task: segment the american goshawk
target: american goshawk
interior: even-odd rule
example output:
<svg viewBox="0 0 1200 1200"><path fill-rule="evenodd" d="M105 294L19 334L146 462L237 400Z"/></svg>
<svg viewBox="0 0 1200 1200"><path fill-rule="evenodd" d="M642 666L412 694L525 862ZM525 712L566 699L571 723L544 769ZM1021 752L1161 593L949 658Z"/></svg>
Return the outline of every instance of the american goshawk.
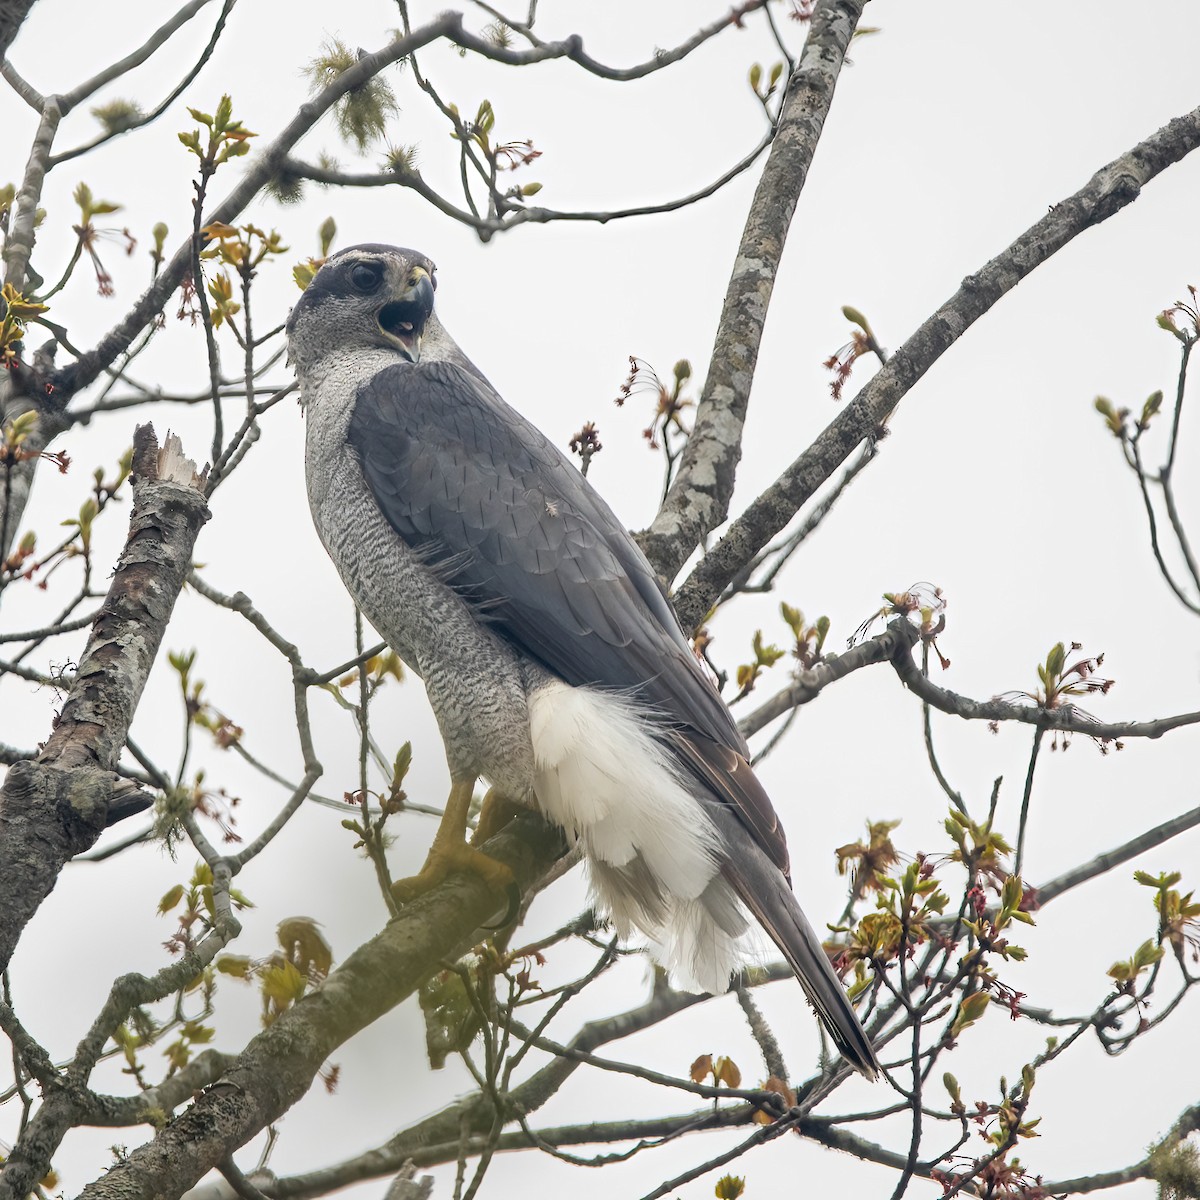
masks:
<svg viewBox="0 0 1200 1200"><path fill-rule="evenodd" d="M584 850L595 900L622 935L644 932L660 962L694 987L723 992L742 961L748 910L783 953L843 1056L869 1078L879 1070L873 1049L790 887L785 837L769 798L751 769L747 744L684 634L653 569L620 521L567 457L503 400L452 339L434 314L435 268L425 254L369 243L340 251L323 265L291 313L287 337L306 412L307 487L317 531L361 611L424 683L444 740L453 785L446 813L421 874L396 886L407 897L456 868L476 869L499 891L512 882L508 869L464 842L468 808L479 777L510 802L533 804Z"/></svg>

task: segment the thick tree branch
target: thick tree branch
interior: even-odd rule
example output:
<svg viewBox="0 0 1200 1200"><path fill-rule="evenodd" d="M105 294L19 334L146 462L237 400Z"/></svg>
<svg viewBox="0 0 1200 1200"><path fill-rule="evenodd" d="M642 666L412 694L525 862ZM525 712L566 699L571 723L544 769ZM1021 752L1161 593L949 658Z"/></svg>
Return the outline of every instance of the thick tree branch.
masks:
<svg viewBox="0 0 1200 1200"><path fill-rule="evenodd" d="M289 1109L304 1095L326 1058L345 1041L412 993L440 961L463 951L497 910L497 898L478 878L457 874L407 907L379 935L353 953L325 982L252 1040L229 1071L173 1123L82 1191L87 1200L126 1200L181 1195L203 1175ZM487 844L486 853L512 867L519 886L528 887L564 849L559 834L534 817L521 817Z"/></svg>
<svg viewBox="0 0 1200 1200"><path fill-rule="evenodd" d="M739 570L782 529L864 439L870 437L916 383L962 334L1032 271L1084 231L1104 221L1135 200L1143 186L1200 145L1200 108L1177 118L1095 174L1078 192L1056 205L1005 250L964 281L957 292L892 355L888 362L765 493L756 498L702 561L674 597L684 628L695 627ZM691 551L695 542L683 537L676 547L655 536L649 541L656 566L668 576ZM669 517L666 528L683 529L682 518Z"/></svg>
<svg viewBox="0 0 1200 1200"><path fill-rule="evenodd" d="M118 758L191 560L194 542L209 513L200 490L159 470L168 452L158 453L151 429L144 425L134 438L138 453L129 536L56 727L37 761L11 766L0 794L0 970L7 965L23 928L54 885L64 862L91 846L105 826Z"/></svg>
<svg viewBox="0 0 1200 1200"><path fill-rule="evenodd" d="M672 580L702 538L726 519L734 484L750 390L773 287L791 220L813 159L848 46L866 0L823 0L815 11L797 69L790 77L775 136L747 219L725 299L707 377L679 471L663 505L649 529L638 540L662 576ZM685 628L693 627L703 613L684 619Z"/></svg>

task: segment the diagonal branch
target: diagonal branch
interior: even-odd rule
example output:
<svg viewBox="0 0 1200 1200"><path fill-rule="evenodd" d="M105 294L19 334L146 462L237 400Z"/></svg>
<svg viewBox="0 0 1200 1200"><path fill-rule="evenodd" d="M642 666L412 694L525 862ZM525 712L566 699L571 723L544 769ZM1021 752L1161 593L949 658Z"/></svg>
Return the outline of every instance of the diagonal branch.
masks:
<svg viewBox="0 0 1200 1200"><path fill-rule="evenodd" d="M5 381L0 393L5 421L33 406L41 413L36 449L43 449L67 423L61 411L71 398L105 372L155 319L191 270L194 240L189 236L119 323L96 346L47 379L35 378L44 395L53 396L53 405L28 403ZM292 148L342 96L365 83L382 69L438 38L461 36L461 16L447 12L408 37L397 39L377 52L363 57L300 109L275 140L257 158L226 198L203 217L203 223L233 223L266 184L279 174ZM18 199L13 229L4 247L7 281L22 287L33 243L36 208L61 112L56 98L48 98ZM28 458L4 478L5 490L0 493L0 527L6 540L0 543L0 558L7 554L30 493L39 458Z"/></svg>
<svg viewBox="0 0 1200 1200"><path fill-rule="evenodd" d="M210 59L223 32L228 17L236 0L225 0L208 41L198 58L190 66L178 84L151 110L117 129L107 129L86 142L52 156L49 165L54 167L90 152L114 138L151 124L164 114L198 75ZM147 58L196 12L211 0L194 0L182 9L139 50L115 67L119 67L144 54ZM92 81L88 81L76 91L87 88L90 95Z"/></svg>
<svg viewBox="0 0 1200 1200"><path fill-rule="evenodd" d="M457 874L405 908L382 932L351 955L318 988L280 1016L248 1044L233 1067L176 1120L82 1191L83 1200L151 1200L154 1196L179 1196L211 1169L292 1107L307 1091L327 1057L344 1042L411 994L427 976L431 965L462 952L496 911L497 898L478 877ZM485 846L487 854L511 867L521 889L528 888L564 848L559 834L537 818L522 815Z"/></svg>
<svg viewBox="0 0 1200 1200"><path fill-rule="evenodd" d="M477 1139L480 1146L490 1135L497 1115L493 1099L481 1090L464 1097L398 1133L382 1145L333 1164L290 1179L280 1179L262 1190L272 1197L297 1199L318 1196L349 1184L390 1174L410 1158L420 1166L455 1160L465 1137L469 1149ZM654 1026L688 1007L705 1002L708 997L661 988L644 1004L622 1013L585 1023L568 1045L573 1052L585 1053L607 1043ZM549 1101L581 1065L580 1058L556 1057L504 1095L506 1119L510 1121L536 1111ZM784 966L778 978L789 970Z"/></svg>
<svg viewBox="0 0 1200 1200"><path fill-rule="evenodd" d="M672 580L701 539L725 519L732 495L750 389L774 283L792 218L829 111L845 54L866 0L824 0L815 11L797 69L790 78L772 146L750 208L725 299L707 377L679 471L664 504L639 541L660 574ZM682 621L686 629L696 626L699 617Z"/></svg>
<svg viewBox="0 0 1200 1200"><path fill-rule="evenodd" d="M1147 851L1165 843L1171 839L1200 825L1200 807L1197 807L1141 833L1123 844L1096 856L1091 860L1061 874L1036 888L1038 907L1043 907L1056 898L1090 880L1106 873Z"/></svg>
<svg viewBox="0 0 1200 1200"><path fill-rule="evenodd" d="M766 492L757 497L695 569L676 595L676 606L685 629L694 627L737 573L787 523L865 438L870 438L906 394L967 329L1036 268L1086 230L1108 219L1135 200L1147 183L1200 145L1200 111L1199 107L1173 121L1100 170L1080 190L1057 205L978 272L967 277L954 295L893 354L887 363ZM646 543L659 570L671 574L694 545L689 535L677 547L656 534ZM669 516L661 526L667 532L684 528L683 517Z"/></svg>
<svg viewBox="0 0 1200 1200"><path fill-rule="evenodd" d="M293 147L342 96L367 82L384 68L441 37L452 37L461 33L461 17L454 13L446 13L406 37L397 39L373 54L365 55L298 110L276 138L264 149L227 196L203 217L202 224L232 223L263 187L279 173ZM124 317L93 349L58 374L56 389L71 395L89 385L131 345L134 339L152 322L190 270L193 247L190 237L183 242L149 288Z"/></svg>
<svg viewBox="0 0 1200 1200"><path fill-rule="evenodd" d="M144 44L119 61L111 64L95 75L59 97L64 116L103 87L144 63L186 23L212 0L189 0L179 10L154 32Z"/></svg>
<svg viewBox="0 0 1200 1200"><path fill-rule="evenodd" d="M1146 1158L1126 1168L1060 1181L1047 1182L1043 1186L1047 1195L1060 1195L1081 1194L1115 1187L1141 1179L1154 1178L1155 1160L1162 1151L1172 1149L1193 1133L1200 1130L1200 1105L1193 1105L1183 1111L1164 1140L1158 1144Z"/></svg>

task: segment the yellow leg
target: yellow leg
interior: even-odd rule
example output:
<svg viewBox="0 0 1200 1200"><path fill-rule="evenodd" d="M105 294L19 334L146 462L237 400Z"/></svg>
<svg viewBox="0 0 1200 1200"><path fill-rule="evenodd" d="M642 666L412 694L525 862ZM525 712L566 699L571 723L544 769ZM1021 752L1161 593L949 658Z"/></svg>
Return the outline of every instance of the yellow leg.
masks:
<svg viewBox="0 0 1200 1200"><path fill-rule="evenodd" d="M468 871L480 876L492 890L509 894L510 899L516 888L511 869L465 843L466 824L473 793L474 779L453 781L445 811L422 869L417 875L394 882L390 890L399 904L407 903L437 885L452 871Z"/></svg>

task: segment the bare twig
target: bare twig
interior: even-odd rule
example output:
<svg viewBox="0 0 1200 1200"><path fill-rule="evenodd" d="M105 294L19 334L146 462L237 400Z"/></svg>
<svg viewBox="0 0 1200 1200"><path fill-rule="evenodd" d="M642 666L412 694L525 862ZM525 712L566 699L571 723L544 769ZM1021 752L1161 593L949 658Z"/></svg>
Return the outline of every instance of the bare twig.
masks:
<svg viewBox="0 0 1200 1200"><path fill-rule="evenodd" d="M989 722L1015 722L1031 725L1043 730L1078 733L1102 741L1107 741L1138 737L1156 739L1173 730L1200 723L1200 712L1183 713L1148 721L1100 722L1072 704L1050 709L996 698L985 701L977 701L936 685L919 672L906 648L893 657L892 663L900 680L924 702L939 710L966 720L981 720Z"/></svg>

